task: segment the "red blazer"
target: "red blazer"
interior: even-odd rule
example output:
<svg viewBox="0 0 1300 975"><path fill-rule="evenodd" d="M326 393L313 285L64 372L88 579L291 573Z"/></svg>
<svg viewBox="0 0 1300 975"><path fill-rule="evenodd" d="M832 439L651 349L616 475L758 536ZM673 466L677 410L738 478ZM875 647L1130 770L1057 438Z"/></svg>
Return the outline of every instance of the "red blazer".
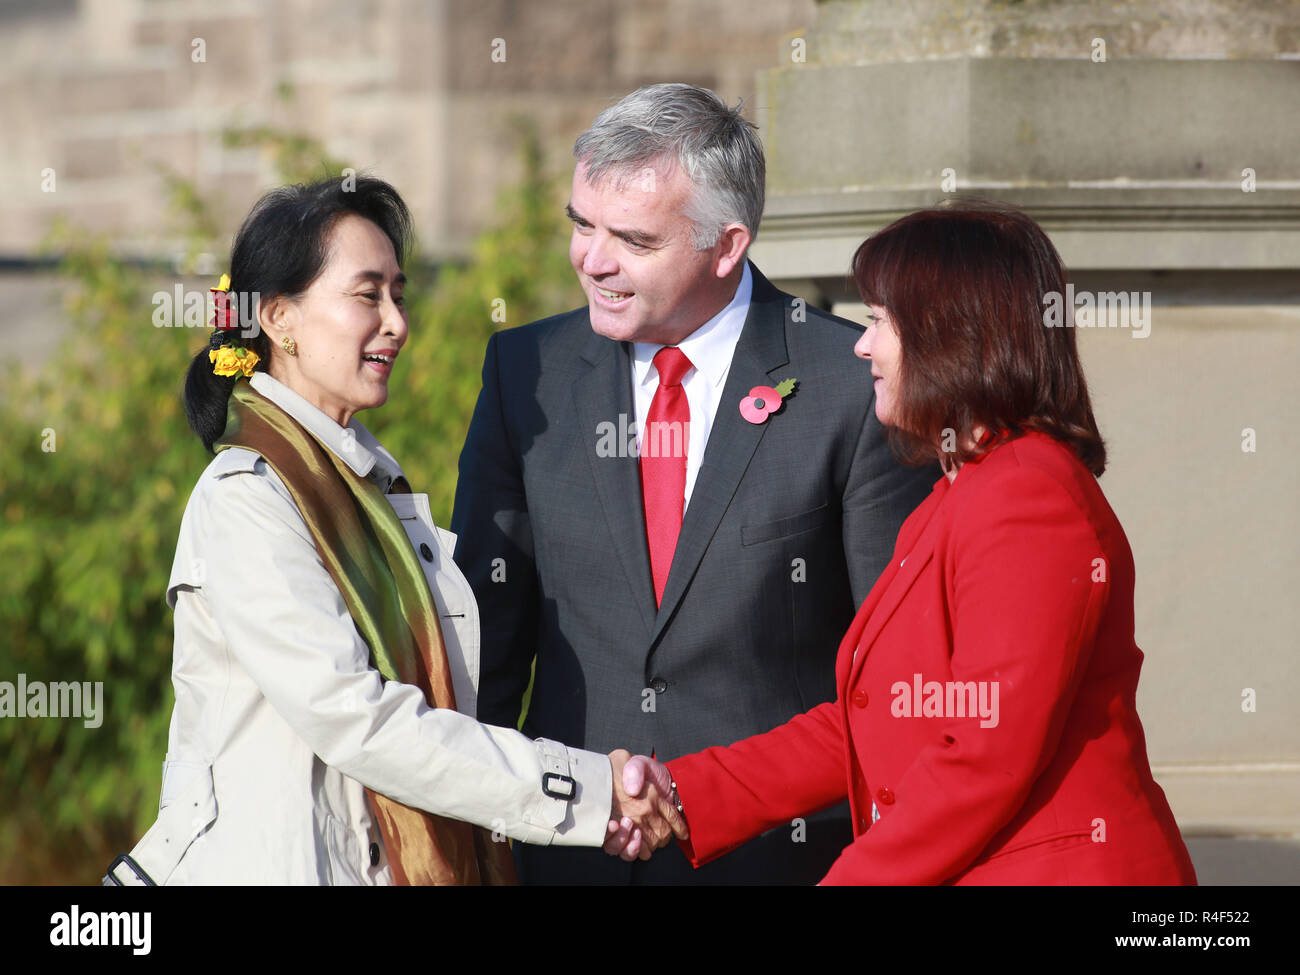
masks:
<svg viewBox="0 0 1300 975"><path fill-rule="evenodd" d="M1043 434L1028 433L963 466L951 484L944 477L901 528L894 555L839 646L838 697L765 734L670 761L692 834L682 848L697 867L776 825L793 830L792 819L849 797L855 837L826 875L825 884L1195 884L1194 870L1163 792L1152 778L1134 698L1143 655L1134 642L1134 564L1126 537L1094 478L1068 447Z"/></svg>

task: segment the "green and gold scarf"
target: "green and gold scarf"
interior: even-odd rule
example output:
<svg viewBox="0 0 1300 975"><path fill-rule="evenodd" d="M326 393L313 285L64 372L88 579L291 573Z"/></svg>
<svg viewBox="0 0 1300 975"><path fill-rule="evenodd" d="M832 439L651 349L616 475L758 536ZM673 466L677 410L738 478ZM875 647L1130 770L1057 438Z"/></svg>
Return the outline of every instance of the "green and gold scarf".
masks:
<svg viewBox="0 0 1300 975"><path fill-rule="evenodd" d="M243 382L236 382L231 395L225 432L214 444L214 451L240 446L260 454L287 487L307 525L324 564L340 590L357 629L370 648L372 665L388 680L397 680L420 687L430 707L456 709L455 697L437 612L424 572L397 515L377 485L358 475L278 406ZM366 788L371 807L383 835L395 883L413 885L514 884L514 868L507 843L493 842L487 830L409 807Z"/></svg>

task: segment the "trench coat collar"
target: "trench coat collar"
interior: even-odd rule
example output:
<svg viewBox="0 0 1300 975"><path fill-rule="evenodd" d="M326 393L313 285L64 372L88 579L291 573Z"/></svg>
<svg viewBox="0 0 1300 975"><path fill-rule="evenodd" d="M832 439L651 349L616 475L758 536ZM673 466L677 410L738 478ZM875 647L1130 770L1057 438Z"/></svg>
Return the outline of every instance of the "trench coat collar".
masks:
<svg viewBox="0 0 1300 975"><path fill-rule="evenodd" d="M347 427L341 426L326 414L290 388L265 372L258 371L248 380L254 390L277 405L299 423L318 441L352 469L359 476L368 478L387 493L395 478L403 476L403 471L395 459L355 417L351 418Z"/></svg>

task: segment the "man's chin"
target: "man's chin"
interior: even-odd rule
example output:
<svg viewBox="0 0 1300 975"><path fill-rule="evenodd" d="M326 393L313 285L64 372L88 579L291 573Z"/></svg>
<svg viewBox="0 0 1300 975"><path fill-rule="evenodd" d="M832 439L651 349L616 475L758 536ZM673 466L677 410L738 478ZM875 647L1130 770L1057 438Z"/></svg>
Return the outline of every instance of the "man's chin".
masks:
<svg viewBox="0 0 1300 975"><path fill-rule="evenodd" d="M637 323L628 317L610 313L609 311L589 302L589 317L592 329L599 335L617 341L640 341Z"/></svg>

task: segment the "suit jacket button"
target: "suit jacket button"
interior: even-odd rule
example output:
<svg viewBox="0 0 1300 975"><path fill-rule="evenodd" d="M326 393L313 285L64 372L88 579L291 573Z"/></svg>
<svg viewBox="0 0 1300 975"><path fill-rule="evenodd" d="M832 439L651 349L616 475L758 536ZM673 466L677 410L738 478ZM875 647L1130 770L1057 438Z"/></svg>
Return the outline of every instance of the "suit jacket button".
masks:
<svg viewBox="0 0 1300 975"><path fill-rule="evenodd" d="M889 805L894 803L895 799L894 795L888 787L881 787L876 794L877 802L883 805Z"/></svg>
<svg viewBox="0 0 1300 975"><path fill-rule="evenodd" d="M650 688L657 694L663 694L666 690L669 683L661 677L656 677L650 681Z"/></svg>
<svg viewBox="0 0 1300 975"><path fill-rule="evenodd" d="M865 708L868 703L868 694L862 690L858 690L853 695L852 700L855 707L860 708Z"/></svg>
<svg viewBox="0 0 1300 975"><path fill-rule="evenodd" d="M369 849L370 865L373 867L378 866L380 861L380 849L378 843L371 843Z"/></svg>
<svg viewBox="0 0 1300 975"><path fill-rule="evenodd" d="M427 544L422 542L419 549L421 555L426 561L432 563L433 561L433 552Z"/></svg>

